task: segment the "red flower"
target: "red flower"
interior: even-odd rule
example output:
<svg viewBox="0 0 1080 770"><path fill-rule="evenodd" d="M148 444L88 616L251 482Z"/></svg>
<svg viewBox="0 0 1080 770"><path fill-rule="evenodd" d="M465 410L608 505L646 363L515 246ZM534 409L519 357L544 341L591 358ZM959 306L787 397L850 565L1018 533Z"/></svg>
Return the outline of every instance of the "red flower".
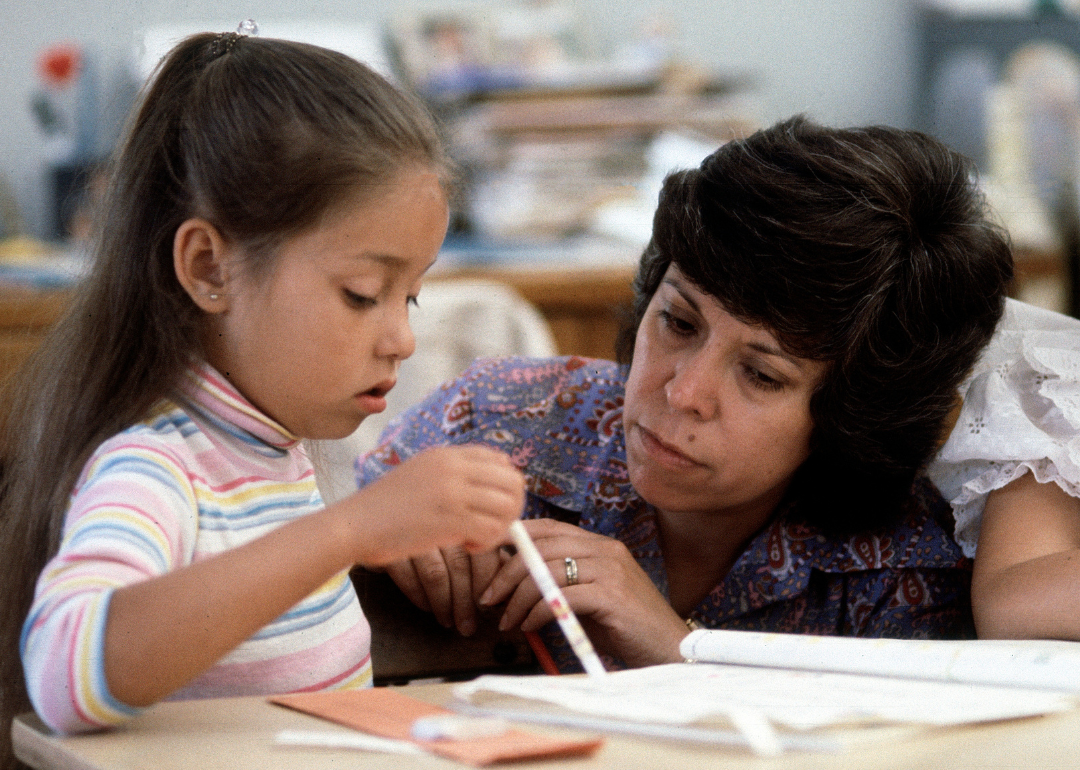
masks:
<svg viewBox="0 0 1080 770"><path fill-rule="evenodd" d="M50 46L43 50L38 59L38 68L39 74L46 84L55 88L63 88L69 85L78 75L81 65L81 51L78 46L72 43L61 43Z"/></svg>

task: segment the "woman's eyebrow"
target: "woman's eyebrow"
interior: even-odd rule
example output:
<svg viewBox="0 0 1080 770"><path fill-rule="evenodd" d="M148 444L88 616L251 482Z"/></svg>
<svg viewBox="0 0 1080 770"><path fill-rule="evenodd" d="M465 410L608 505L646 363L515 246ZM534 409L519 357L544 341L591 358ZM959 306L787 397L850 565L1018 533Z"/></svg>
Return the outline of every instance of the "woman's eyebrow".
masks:
<svg viewBox="0 0 1080 770"><path fill-rule="evenodd" d="M748 347L764 354L781 358L789 362L796 367L801 370L805 368L807 362L803 359L798 358L784 351L780 347L759 342L750 342Z"/></svg>
<svg viewBox="0 0 1080 770"><path fill-rule="evenodd" d="M700 307L693 297L688 294L683 285L683 281L677 278L665 277L662 282L675 290L686 303L690 306L692 310L700 314L701 312Z"/></svg>
<svg viewBox="0 0 1080 770"><path fill-rule="evenodd" d="M760 342L752 342L747 345L752 349L764 354L781 358L787 361L800 370L805 370L807 361L796 357L788 353L777 345ZM678 278L665 277L662 282L673 288L691 308L694 312L701 313L700 307L693 297L689 295L683 285L683 281Z"/></svg>

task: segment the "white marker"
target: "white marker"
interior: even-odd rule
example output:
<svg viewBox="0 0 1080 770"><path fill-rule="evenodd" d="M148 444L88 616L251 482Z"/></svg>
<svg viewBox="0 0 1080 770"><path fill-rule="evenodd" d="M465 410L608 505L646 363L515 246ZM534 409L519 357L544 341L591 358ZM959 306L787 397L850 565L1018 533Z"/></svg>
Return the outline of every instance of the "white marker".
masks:
<svg viewBox="0 0 1080 770"><path fill-rule="evenodd" d="M523 557L529 572L552 611L571 647L586 671L591 676L603 676L606 671L576 616L571 609L546 564L521 521L517 520L510 525L509 531L519 552Z"/></svg>

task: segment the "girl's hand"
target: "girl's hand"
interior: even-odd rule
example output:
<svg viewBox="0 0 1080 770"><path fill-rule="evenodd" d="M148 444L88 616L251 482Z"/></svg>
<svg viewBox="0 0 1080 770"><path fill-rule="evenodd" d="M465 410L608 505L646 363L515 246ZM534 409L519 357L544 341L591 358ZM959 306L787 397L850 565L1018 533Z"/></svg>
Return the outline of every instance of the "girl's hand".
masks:
<svg viewBox="0 0 1080 770"><path fill-rule="evenodd" d="M492 549L504 540L507 526L521 515L525 498L524 477L505 454L479 445L435 447L418 453L376 481L337 504L346 506L357 542L358 563L368 566L383 566L439 549L460 546L467 553L477 553Z"/></svg>
<svg viewBox="0 0 1080 770"><path fill-rule="evenodd" d="M446 628L454 627L464 636L470 636L475 632L477 624L477 603L481 593L489 584L500 564L500 550L470 554L459 546L452 546L388 565L386 571L409 600L421 609L433 613L438 622Z"/></svg>
<svg viewBox="0 0 1080 770"><path fill-rule="evenodd" d="M588 532L578 527L549 519L536 519L523 522L571 607L581 620L594 645L599 651L619 657L632 667L682 661L678 647L689 630L621 542L612 538ZM534 631L553 620L554 616L529 574L521 556L517 555L507 561L495 575L479 602L486 606L509 600L499 628L505 629L518 625L525 631ZM578 583L568 587L565 564L567 556L576 560Z"/></svg>

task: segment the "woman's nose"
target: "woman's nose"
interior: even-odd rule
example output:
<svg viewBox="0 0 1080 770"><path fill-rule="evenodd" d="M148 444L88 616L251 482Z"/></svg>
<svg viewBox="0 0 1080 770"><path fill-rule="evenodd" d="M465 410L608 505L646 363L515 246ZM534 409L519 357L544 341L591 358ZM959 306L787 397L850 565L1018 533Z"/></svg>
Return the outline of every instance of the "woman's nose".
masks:
<svg viewBox="0 0 1080 770"><path fill-rule="evenodd" d="M719 413L719 392L717 376L707 368L689 361L687 365L677 368L665 386L666 396L669 404L676 410L690 412L702 420L713 420Z"/></svg>

